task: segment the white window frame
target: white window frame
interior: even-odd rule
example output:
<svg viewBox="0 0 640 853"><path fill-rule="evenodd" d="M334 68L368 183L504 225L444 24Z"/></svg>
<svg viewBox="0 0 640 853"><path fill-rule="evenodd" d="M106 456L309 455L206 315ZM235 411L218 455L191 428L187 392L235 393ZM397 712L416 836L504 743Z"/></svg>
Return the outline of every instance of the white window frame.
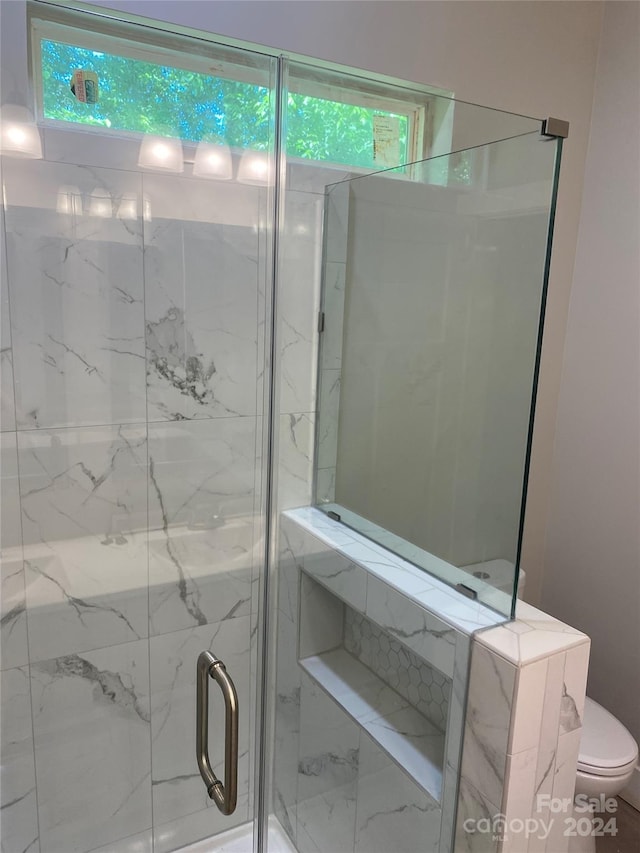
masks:
<svg viewBox="0 0 640 853"><path fill-rule="evenodd" d="M45 126L100 134L111 133L115 136L139 138L143 134L133 130L107 128L86 123L47 118L44 114L41 40L45 39L100 52L153 63L270 88L273 82L264 68L260 68L251 60L256 56L275 58L275 54L259 46L246 45L246 63L242 64L243 49L202 39L202 53L187 52L171 45L185 38L153 28L145 40L145 30L135 24L128 37L129 24L92 17L91 30L79 25L83 20L82 13L51 7L51 12L40 4L30 17L30 43L36 114L39 123ZM344 69L326 64L314 65L312 59L293 60L287 88L292 93L368 108L407 117L407 163L415 162L428 157L433 123L430 94L424 87L413 89L407 84L384 82L358 74L357 69ZM323 160L292 157L294 161L344 170L368 172L377 167L359 167ZM431 97L445 94L433 89Z"/></svg>

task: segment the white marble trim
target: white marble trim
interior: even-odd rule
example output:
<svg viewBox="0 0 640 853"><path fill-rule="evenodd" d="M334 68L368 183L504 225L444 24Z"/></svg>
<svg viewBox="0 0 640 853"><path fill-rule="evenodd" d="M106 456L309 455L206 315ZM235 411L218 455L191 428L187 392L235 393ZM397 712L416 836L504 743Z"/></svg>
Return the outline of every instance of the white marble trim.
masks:
<svg viewBox="0 0 640 853"><path fill-rule="evenodd" d="M303 507L286 511L283 515L299 525L328 548L365 569L369 578L373 577L408 597L416 607L433 614L454 628L468 635L481 629L495 626L506 618L480 603L469 600L435 577L430 575L357 532L330 518L322 511L313 507ZM432 606L431 601L437 601L437 607Z"/></svg>

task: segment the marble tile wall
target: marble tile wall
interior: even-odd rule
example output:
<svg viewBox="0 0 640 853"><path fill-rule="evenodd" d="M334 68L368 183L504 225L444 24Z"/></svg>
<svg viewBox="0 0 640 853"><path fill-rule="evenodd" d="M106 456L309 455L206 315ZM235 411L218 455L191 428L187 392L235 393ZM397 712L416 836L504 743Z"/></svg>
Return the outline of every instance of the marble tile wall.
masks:
<svg viewBox="0 0 640 853"><path fill-rule="evenodd" d="M393 577L394 562L386 564L387 581L381 579L382 564L368 542L356 547L358 535L314 510L296 510L281 517L277 624L278 646L275 759L273 784L275 813L298 849L322 850L318 840L329 830L337 851L385 849L393 832L394 849L495 853L565 853L568 843L562 815L551 822L548 806L539 797L572 798L583 714L590 641L584 634L520 602L516 621L488 627L452 611L446 617L455 620L453 657L449 661L445 630L416 619L415 611L428 612L430 594L434 608L447 600L435 589L402 595L390 585L402 586L403 577ZM404 642L414 642L416 631L423 641L414 654L441 661L451 676L441 804L439 809L387 754L364 727L337 703L298 665L297 654L308 644L312 654L346 642L338 624L351 607L361 619L363 606L372 622L404 631ZM369 592L382 584L395 595L395 619L370 616ZM320 592L343 611L333 627L320 624L334 619ZM357 603L358 571L369 589L363 603ZM443 610L428 617L442 625ZM524 829L526 820L539 822Z"/></svg>
<svg viewBox="0 0 640 853"><path fill-rule="evenodd" d="M325 198L324 277L321 309L324 314L318 379L319 385L319 404L318 408L319 426L317 441L316 478L316 501L321 504L335 501L335 490L338 444L338 422L342 368L343 325L345 305L345 293L349 215L349 184L344 182L328 187Z"/></svg>
<svg viewBox="0 0 640 853"><path fill-rule="evenodd" d="M84 853L89 850L168 851L248 820L252 799L251 753L253 736L257 601L251 587L263 564L256 509L260 504L262 405L258 343L265 305L260 220L264 192L256 187L102 167L85 134L82 165L49 161L2 161L5 195L0 304L1 397L2 599L2 853ZM196 767L193 724L196 654L208 648L226 661L239 692L241 707L238 811L224 819L207 798ZM306 402L292 402L286 412L304 411L309 431L313 405L308 388ZM211 757L216 772L222 773L222 738L212 738ZM220 697L211 690L212 733L221 723ZM305 470L294 453L291 471Z"/></svg>
<svg viewBox="0 0 640 853"><path fill-rule="evenodd" d="M590 643L585 635L520 601L516 621L479 633L473 645L461 770L460 796L457 819L456 850L498 853L567 853L569 842L564 821L572 812L555 814L550 811L548 797L571 801L573 797L585 699Z"/></svg>
<svg viewBox="0 0 640 853"><path fill-rule="evenodd" d="M336 237L323 244L323 232L331 218L325 219L325 186L343 180L348 173L291 162L288 167L285 201L285 224L279 261L278 287L279 393L280 424L279 429L278 505L280 511L294 507L307 506L313 502L316 411L325 409L318 399L318 394L328 394L327 382L318 373L318 357L320 342L318 315L321 308L321 286L323 272L333 268L323 257L323 245L335 245L337 251L346 251L346 223L343 219L332 226ZM327 479L332 480L331 465L318 476L318 490ZM325 321L325 333L335 334L340 338L336 323ZM341 323L342 309L336 305L336 320ZM339 290L340 275L336 274L335 285Z"/></svg>
<svg viewBox="0 0 640 853"><path fill-rule="evenodd" d="M408 648L386 634L373 622L347 606L344 617L344 648L376 673L423 715L444 732L446 726L451 682L434 668L427 665Z"/></svg>
<svg viewBox="0 0 640 853"><path fill-rule="evenodd" d="M275 814L299 850L367 851L392 849L412 853L417 849L429 851L449 851L449 843L440 833L444 812L454 810L457 760L452 736L446 750L454 771L445 777L443 800L453 798L453 803L445 811L411 776L410 761L405 772L379 744L388 741L389 749L395 750L385 725L377 732L374 720L368 725L376 739L335 701L298 664L298 655L314 654L347 643L355 650L356 632L347 622L359 621L361 630L367 603L367 574L364 568L336 553L285 514L280 522L279 586L278 590L276 698L273 801ZM460 729L463 715L458 700L451 694L451 711ZM435 635L428 644L429 654L438 657L440 640ZM459 684L467 670L465 665L456 676L456 697L465 694ZM411 651L389 635L389 649ZM415 713L397 693L390 691L405 710ZM331 832L331 848L327 848L327 832ZM422 668L435 672L421 660ZM435 624L422 629L426 635L429 631ZM410 681L411 667L405 668ZM451 682L438 675L443 684Z"/></svg>

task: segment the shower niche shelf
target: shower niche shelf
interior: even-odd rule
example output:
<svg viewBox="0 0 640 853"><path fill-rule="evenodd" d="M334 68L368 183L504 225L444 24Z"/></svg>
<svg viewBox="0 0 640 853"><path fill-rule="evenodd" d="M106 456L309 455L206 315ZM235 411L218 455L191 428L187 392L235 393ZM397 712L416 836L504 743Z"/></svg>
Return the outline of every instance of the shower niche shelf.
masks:
<svg viewBox="0 0 640 853"><path fill-rule="evenodd" d="M441 802L445 736L435 726L369 669L343 648L338 648L300 660L300 665L307 673L437 804Z"/></svg>
<svg viewBox="0 0 640 853"><path fill-rule="evenodd" d="M299 665L352 720L365 731L392 760L437 804L441 803L442 794L446 722L449 701L445 698L440 728L420 710L399 685L398 691L370 666L362 662L352 635L353 621L363 618L331 592L302 571L300 575L300 611L298 649ZM413 657L411 663L414 671L423 665L429 670L429 665ZM384 632L375 625L375 631Z"/></svg>

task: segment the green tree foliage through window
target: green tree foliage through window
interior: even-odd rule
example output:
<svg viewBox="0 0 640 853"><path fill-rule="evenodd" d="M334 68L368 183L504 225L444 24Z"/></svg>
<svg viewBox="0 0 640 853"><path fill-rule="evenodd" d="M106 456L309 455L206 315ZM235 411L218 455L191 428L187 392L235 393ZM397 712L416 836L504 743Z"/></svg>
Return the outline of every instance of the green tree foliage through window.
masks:
<svg viewBox="0 0 640 853"><path fill-rule="evenodd" d="M43 106L44 118L97 126L117 130L179 137L189 141L223 141L233 147L265 150L269 146L271 93L266 87L184 69L102 52L47 39L41 39ZM382 110L299 94L290 94L288 100L287 152L290 156L374 169L372 119L374 114L392 115ZM82 104L71 94L70 85L73 72L80 69L94 71L99 79L100 96L97 104ZM400 115L400 153L407 159L408 117Z"/></svg>
<svg viewBox="0 0 640 853"><path fill-rule="evenodd" d="M267 149L269 140L269 92L267 88L177 68L95 51L48 40L42 40L43 105L45 118L102 126L112 129L179 137L192 142L222 140L233 146ZM83 104L76 100L70 89L72 73L78 69L95 71L98 75L100 96L97 104Z"/></svg>

